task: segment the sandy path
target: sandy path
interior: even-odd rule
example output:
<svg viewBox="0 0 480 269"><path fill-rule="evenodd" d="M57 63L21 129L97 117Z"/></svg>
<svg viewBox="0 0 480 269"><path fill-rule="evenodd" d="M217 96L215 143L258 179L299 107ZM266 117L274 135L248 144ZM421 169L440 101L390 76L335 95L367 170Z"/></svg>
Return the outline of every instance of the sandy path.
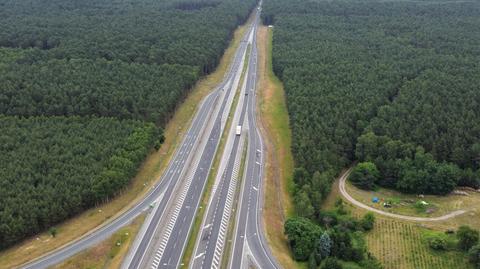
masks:
<svg viewBox="0 0 480 269"><path fill-rule="evenodd" d="M352 204L356 206L376 213L382 215L394 218L412 221L425 222L442 221L465 213L465 210L460 210L454 211L442 216L429 218L427 217L416 217L397 214L387 212L371 207L356 200L348 194L346 190L345 185L346 180L352 169L351 167L341 175L339 183L339 189L342 196L346 199Z"/></svg>

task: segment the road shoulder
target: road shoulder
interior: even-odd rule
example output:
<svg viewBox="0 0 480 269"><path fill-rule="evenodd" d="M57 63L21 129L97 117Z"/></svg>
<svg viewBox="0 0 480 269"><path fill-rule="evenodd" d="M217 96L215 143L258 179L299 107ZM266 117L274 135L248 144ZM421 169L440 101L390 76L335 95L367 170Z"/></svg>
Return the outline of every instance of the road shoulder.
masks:
<svg viewBox="0 0 480 269"><path fill-rule="evenodd" d="M291 152L291 133L283 86L273 73L272 68L271 51L272 29L265 26L259 26L257 34L259 56L258 61L258 79L259 99L257 113L260 130L264 139L266 150L265 177L264 192L265 196L264 205L263 223L267 240L275 257L284 268L297 268L298 264L291 258L290 251L285 237L283 233L283 225L285 218L293 214L293 209L290 194L293 166L293 158Z"/></svg>

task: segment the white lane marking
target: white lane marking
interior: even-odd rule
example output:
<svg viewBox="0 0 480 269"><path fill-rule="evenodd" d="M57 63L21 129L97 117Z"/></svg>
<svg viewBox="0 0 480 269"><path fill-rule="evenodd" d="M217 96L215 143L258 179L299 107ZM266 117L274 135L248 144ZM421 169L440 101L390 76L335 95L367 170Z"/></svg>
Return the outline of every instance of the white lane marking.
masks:
<svg viewBox="0 0 480 269"><path fill-rule="evenodd" d="M202 253L194 257L194 259L196 259L201 257L206 254L205 253L205 252Z"/></svg>

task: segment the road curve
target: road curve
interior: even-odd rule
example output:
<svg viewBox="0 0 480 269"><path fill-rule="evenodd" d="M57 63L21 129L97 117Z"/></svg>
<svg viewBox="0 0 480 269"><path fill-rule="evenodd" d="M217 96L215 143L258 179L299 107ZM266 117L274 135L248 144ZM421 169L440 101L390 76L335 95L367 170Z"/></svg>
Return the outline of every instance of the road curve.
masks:
<svg viewBox="0 0 480 269"><path fill-rule="evenodd" d="M345 183L348 176L350 175L352 168L350 168L342 174L339 180L339 189L342 196L348 201L352 204L356 206L376 213L382 215L394 218L406 220L410 221L425 222L430 222L441 221L449 219L465 213L465 210L458 210L442 216L429 218L427 217L416 217L397 214L387 212L371 207L360 202L351 197L346 190Z"/></svg>

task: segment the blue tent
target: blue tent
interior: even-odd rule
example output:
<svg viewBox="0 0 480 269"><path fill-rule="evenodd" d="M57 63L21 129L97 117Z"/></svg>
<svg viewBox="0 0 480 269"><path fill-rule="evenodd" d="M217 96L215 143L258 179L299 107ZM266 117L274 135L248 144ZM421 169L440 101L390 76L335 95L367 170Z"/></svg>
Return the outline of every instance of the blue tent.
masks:
<svg viewBox="0 0 480 269"><path fill-rule="evenodd" d="M379 198L377 197L373 197L372 200L373 203L378 203L379 202Z"/></svg>

